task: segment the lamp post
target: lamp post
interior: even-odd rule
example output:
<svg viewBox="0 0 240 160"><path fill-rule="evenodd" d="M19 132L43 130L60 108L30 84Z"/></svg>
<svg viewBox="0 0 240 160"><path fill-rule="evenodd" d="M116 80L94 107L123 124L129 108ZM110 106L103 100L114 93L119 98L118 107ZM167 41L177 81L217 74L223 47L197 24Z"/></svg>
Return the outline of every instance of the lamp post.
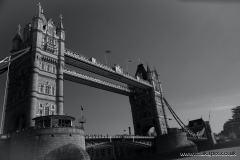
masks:
<svg viewBox="0 0 240 160"><path fill-rule="evenodd" d="M79 120L80 125L81 124L80 128L84 130L83 122L84 123L86 123L86 119L84 117L82 113L83 113L83 107L81 105L81 116Z"/></svg>
<svg viewBox="0 0 240 160"><path fill-rule="evenodd" d="M127 75L128 73L128 63L132 63L132 60L128 60L126 61L127 63Z"/></svg>
<svg viewBox="0 0 240 160"><path fill-rule="evenodd" d="M110 50L106 50L105 53L105 60L107 66L107 53L111 53L111 51Z"/></svg>
<svg viewBox="0 0 240 160"><path fill-rule="evenodd" d="M126 135L126 130L124 130L124 135Z"/></svg>

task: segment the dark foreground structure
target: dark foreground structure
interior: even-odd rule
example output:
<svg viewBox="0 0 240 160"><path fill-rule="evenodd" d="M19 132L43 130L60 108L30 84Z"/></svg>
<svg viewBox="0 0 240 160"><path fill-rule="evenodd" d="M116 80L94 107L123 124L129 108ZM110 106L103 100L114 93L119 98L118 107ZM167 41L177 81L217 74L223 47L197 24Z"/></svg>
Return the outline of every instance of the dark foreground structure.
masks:
<svg viewBox="0 0 240 160"><path fill-rule="evenodd" d="M91 160L88 154L85 150L85 144L84 131L82 128L74 127L72 125L73 117L61 115L52 115L50 116L43 116L35 118L36 126L25 130L19 130L13 133L12 133L10 137L1 137L0 142L0 160L32 160L34 159L39 160L62 160L60 159L69 160Z"/></svg>

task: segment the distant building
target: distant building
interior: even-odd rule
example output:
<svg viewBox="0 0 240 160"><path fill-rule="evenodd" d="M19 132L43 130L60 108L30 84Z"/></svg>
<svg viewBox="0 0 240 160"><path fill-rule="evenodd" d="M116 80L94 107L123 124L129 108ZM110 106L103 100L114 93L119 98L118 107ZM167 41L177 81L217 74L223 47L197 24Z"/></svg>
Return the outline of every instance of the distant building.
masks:
<svg viewBox="0 0 240 160"><path fill-rule="evenodd" d="M237 137L240 138L240 106L238 106L236 107L232 109L231 109L233 114L232 117L232 119L230 119L224 124L222 133L226 136L228 136L228 135L233 133L236 134Z"/></svg>
<svg viewBox="0 0 240 160"><path fill-rule="evenodd" d="M209 122L210 121L205 121L202 118L198 119L197 119L190 121L189 120L188 127L191 131L195 133L199 136L206 137L210 137L211 132L212 134L211 128Z"/></svg>
<svg viewBox="0 0 240 160"><path fill-rule="evenodd" d="M216 139L214 135L214 133L212 133L212 132L209 121L204 121L201 117L200 119L196 119L191 121L189 121L188 126L189 129L193 132L199 137L206 138L208 139L208 145L210 145L211 146L216 144Z"/></svg>

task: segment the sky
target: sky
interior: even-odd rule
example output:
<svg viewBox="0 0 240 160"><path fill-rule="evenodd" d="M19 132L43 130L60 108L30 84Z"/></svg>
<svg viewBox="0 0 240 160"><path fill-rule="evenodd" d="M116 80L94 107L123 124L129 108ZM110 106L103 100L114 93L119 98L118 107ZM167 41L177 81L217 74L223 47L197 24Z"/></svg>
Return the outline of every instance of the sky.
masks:
<svg viewBox="0 0 240 160"><path fill-rule="evenodd" d="M223 129L223 124L232 117L231 108L240 105L240 16L240 2L235 0L119 0L50 0L40 0L46 18L58 23L60 14L62 14L66 37L66 48L67 48L89 57L94 57L101 62L105 62L104 54L106 49L112 52L107 55L108 65L120 64L125 71L127 67L126 59L134 61L128 66L130 74L134 75L140 59L144 64L148 63L151 69L156 67L161 79L164 95L173 109L182 121L187 124L189 120L197 119L202 117L205 121L209 120L209 113L211 109L210 122L213 132L218 133ZM64 80L64 113L80 119L80 105L84 108L84 115L87 120L85 127L85 134L122 134L131 127L133 133L133 125L130 105L128 97ZM33 0L1 0L0 5L0 57L10 54L12 40L17 31L18 24L24 27L27 23L31 23L32 19L38 8L39 1ZM6 79L6 73L0 75L0 114L2 111ZM177 123L173 120L169 122L170 127L177 127Z"/></svg>

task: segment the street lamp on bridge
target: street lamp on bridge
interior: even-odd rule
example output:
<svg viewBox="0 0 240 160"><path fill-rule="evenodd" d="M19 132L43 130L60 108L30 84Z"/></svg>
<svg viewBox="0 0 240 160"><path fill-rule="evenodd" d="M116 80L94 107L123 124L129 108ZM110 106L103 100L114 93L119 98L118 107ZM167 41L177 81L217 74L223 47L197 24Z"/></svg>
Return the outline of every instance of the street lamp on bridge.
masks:
<svg viewBox="0 0 240 160"><path fill-rule="evenodd" d="M105 53L105 60L107 66L107 53L111 53L111 51L110 50L106 50Z"/></svg>
<svg viewBox="0 0 240 160"><path fill-rule="evenodd" d="M128 73L128 64L134 62L132 60L128 60L126 61L127 63L127 75Z"/></svg>

